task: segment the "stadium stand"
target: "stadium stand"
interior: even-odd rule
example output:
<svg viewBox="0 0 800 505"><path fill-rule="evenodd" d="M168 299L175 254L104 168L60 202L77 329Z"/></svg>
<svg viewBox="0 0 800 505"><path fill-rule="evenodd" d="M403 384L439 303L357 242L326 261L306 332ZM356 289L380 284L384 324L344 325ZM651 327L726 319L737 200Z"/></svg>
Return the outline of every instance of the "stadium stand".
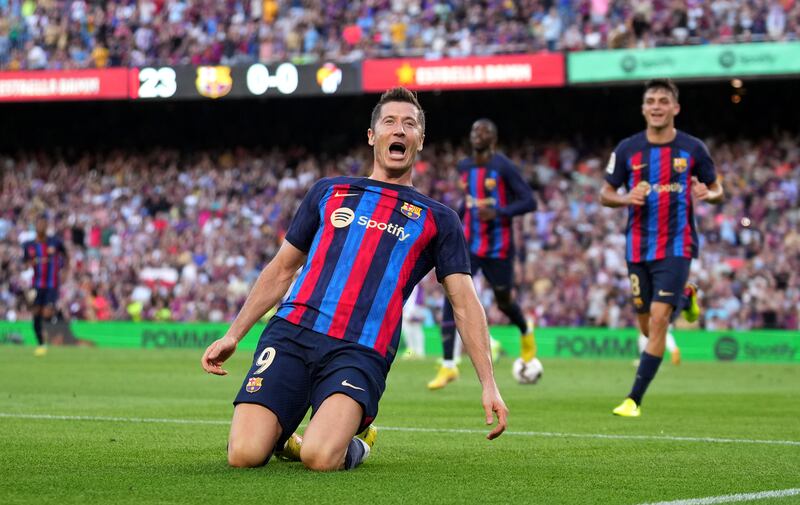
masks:
<svg viewBox="0 0 800 505"><path fill-rule="evenodd" d="M364 175L372 151L360 148L331 159L298 149L276 150L247 149L179 151L153 148L144 151L128 150L95 151L74 155L35 151L0 157L1 191L0 240L0 320L29 319L24 296L31 282L22 262L20 244L31 237L32 217L46 210L71 253L71 277L62 289L61 303L64 313L75 319L231 321L265 261L275 253L300 198L316 178L338 174ZM787 134L757 141L737 142L707 140L729 196L719 210L699 204L697 214L703 238L703 254L694 263L691 278L698 283L707 303L701 325L707 329L798 328L800 289L800 137ZM522 306L535 311L539 326L633 326L633 311L628 308L627 272L624 261L624 217L599 205L597 192L611 145L600 149L576 149L577 142L538 143L531 140L504 147L535 189L540 210L518 221L517 247L524 252L517 266ZM427 146L416 166L415 186L452 206L459 206L459 191L454 181L455 162L466 154L462 147L442 142ZM430 277L427 304L438 317L442 294ZM491 322L504 322L499 311L489 310Z"/></svg>
<svg viewBox="0 0 800 505"><path fill-rule="evenodd" d="M795 40L800 39L800 3L795 0L560 0L556 2L540 0L357 0L353 1L245 0L214 1L210 0L68 1L7 0L0 2L0 70L92 68L192 64L227 64L282 61L350 61L373 57L422 56L433 58L564 50L569 51L693 44Z"/></svg>

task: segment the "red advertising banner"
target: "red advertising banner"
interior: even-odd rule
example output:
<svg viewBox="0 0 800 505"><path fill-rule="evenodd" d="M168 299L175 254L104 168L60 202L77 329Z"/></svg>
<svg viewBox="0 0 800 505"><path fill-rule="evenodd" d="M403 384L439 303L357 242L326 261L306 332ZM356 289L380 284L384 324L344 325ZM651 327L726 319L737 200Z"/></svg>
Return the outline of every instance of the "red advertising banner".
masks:
<svg viewBox="0 0 800 505"><path fill-rule="evenodd" d="M30 101L48 101L122 99L128 99L128 68L115 68L113 69L71 70L0 72L0 102L7 101L23 102Z"/></svg>
<svg viewBox="0 0 800 505"><path fill-rule="evenodd" d="M557 87L565 85L565 59L562 53L544 53L538 54L441 59L437 60L413 59L368 59L363 62L363 90L369 92L382 92L389 88L400 85L413 90L448 90L543 87Z"/></svg>

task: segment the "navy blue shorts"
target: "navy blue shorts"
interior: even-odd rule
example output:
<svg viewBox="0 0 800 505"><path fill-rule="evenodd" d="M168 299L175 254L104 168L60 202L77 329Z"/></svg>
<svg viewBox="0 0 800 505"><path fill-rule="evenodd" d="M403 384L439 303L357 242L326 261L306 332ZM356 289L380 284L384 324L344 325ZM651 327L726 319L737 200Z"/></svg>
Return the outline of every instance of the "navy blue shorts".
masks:
<svg viewBox="0 0 800 505"><path fill-rule="evenodd" d="M36 296L34 300L33 305L38 306L46 306L55 305L58 298L58 289L52 288L36 288Z"/></svg>
<svg viewBox="0 0 800 505"><path fill-rule="evenodd" d="M241 403L260 404L276 414L283 431L276 447L281 447L302 421L310 406L313 416L325 399L336 393L345 394L361 405L363 411L360 432L377 417L379 401L385 389L385 381L389 366L386 360L375 351L356 343L339 340L295 325L281 318L273 317L261 336L254 357L253 364L234 401L234 405Z"/></svg>
<svg viewBox="0 0 800 505"><path fill-rule="evenodd" d="M513 286L513 275L514 273L513 262L511 258L502 259L488 258L481 258L472 254L470 255L471 271L472 277L480 270L487 281L494 290L511 290Z"/></svg>
<svg viewBox="0 0 800 505"><path fill-rule="evenodd" d="M682 298L685 285L688 279L692 259L680 257L668 257L661 260L635 263L627 262L631 287L632 301L637 312L641 314L650 312L650 305L654 301L670 304L677 310L682 308L683 303Z"/></svg>

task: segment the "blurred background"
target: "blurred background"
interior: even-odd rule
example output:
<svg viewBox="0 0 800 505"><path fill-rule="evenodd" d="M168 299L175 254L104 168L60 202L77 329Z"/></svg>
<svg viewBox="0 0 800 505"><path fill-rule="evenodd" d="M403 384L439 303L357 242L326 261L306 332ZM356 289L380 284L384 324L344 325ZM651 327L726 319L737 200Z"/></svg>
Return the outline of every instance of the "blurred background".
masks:
<svg viewBox="0 0 800 505"><path fill-rule="evenodd" d="M727 192L724 205L695 207L702 248L689 277L699 285L704 310L697 327L708 330L798 329L800 315L800 109L797 94L800 71L800 3L795 0L374 0L358 1L244 0L0 1L0 320L9 324L31 319L26 297L33 273L23 264L21 243L32 238L35 216L45 213L70 254L70 271L61 288L60 316L64 321L230 322L257 276L276 251L302 197L317 178L341 174L368 175L373 157L366 140L370 112L381 91L398 84L417 90L427 114L426 145L415 166L414 185L454 208L461 202L454 166L469 153L467 139L472 121L488 116L499 126L500 149L514 161L535 192L539 211L517 219L517 298L539 327L627 328L634 326L624 254L626 213L598 205L605 165L616 142L645 128L640 108L644 80L670 76L679 84L682 109L676 126L706 141ZM431 275L424 282L429 326L440 318L442 292ZM491 302L491 290L480 291L492 324L507 324Z"/></svg>

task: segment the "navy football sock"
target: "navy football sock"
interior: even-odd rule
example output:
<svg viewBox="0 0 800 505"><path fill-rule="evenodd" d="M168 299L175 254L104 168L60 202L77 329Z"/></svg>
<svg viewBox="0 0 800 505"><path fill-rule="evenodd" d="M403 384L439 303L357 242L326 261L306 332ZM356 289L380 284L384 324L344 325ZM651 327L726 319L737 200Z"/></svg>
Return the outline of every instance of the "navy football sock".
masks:
<svg viewBox="0 0 800 505"><path fill-rule="evenodd" d="M511 299L511 291L503 289L503 290L495 291L495 297L499 309L508 317L512 324L513 324L519 328L521 334L526 334L528 330L528 325L526 320L519 305Z"/></svg>
<svg viewBox="0 0 800 505"><path fill-rule="evenodd" d="M345 456L344 469L346 470L350 470L355 468L363 462L368 452L368 447L364 441L354 437L350 442Z"/></svg>
<svg viewBox="0 0 800 505"><path fill-rule="evenodd" d="M654 356L643 351L640 358L640 362L632 389L628 396L635 401L637 405L641 405L642 399L650 383L656 374L663 358Z"/></svg>
<svg viewBox="0 0 800 505"><path fill-rule="evenodd" d="M443 322L441 331L442 335L443 355L443 360L454 360L455 338L455 327L454 323L447 324Z"/></svg>
<svg viewBox="0 0 800 505"><path fill-rule="evenodd" d="M42 332L42 319L43 319L41 315L36 315L33 319L33 325L34 331L37 341L40 346L44 344Z"/></svg>
<svg viewBox="0 0 800 505"><path fill-rule="evenodd" d="M452 306L449 301L445 300L442 311L441 333L443 349L443 360L454 360L455 338L455 331L456 331Z"/></svg>
<svg viewBox="0 0 800 505"><path fill-rule="evenodd" d="M512 303L510 308L508 312L505 312L513 324L518 327L522 336L528 332L528 324L524 316L520 307L517 303Z"/></svg>

